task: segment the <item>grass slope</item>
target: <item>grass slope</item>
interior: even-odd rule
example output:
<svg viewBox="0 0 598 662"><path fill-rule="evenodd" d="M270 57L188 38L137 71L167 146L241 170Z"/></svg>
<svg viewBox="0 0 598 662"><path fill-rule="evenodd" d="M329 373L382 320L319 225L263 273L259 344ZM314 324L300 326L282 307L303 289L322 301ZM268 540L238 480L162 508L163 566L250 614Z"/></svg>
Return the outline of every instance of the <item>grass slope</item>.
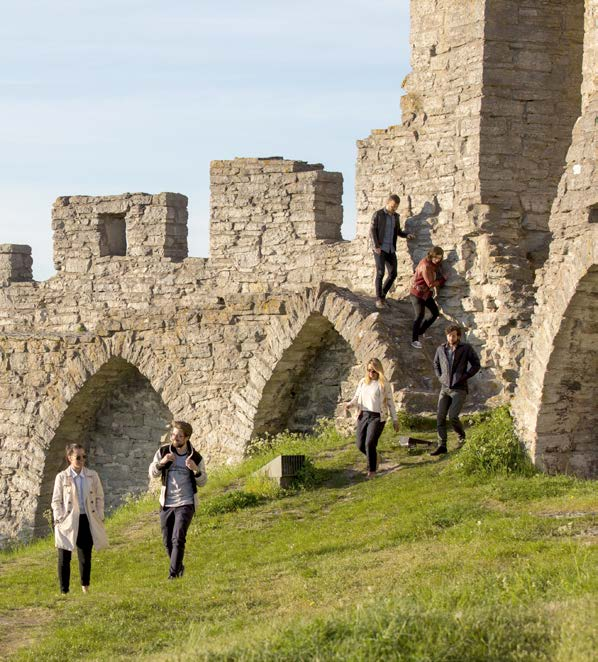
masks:
<svg viewBox="0 0 598 662"><path fill-rule="evenodd" d="M13 660L203 660L548 660L572 662L595 659L597 610L596 484L563 477L485 472L467 476L462 469L476 443L475 429L482 430L487 423L477 418L470 451L462 450L438 460L400 448L392 431L386 430L380 446L388 472L372 481L363 480L364 461L350 441L329 428L310 440L287 436L277 446L237 467L213 472L188 537L185 578L167 583L167 560L160 541L156 499L146 497L123 507L108 520L111 549L94 555L91 594L79 594L76 560L70 596L58 596L55 551L49 539L0 556L0 644L3 658ZM283 494L248 475L279 451L306 452L314 466L306 472L306 487ZM405 422L421 429L421 423L410 419Z"/></svg>

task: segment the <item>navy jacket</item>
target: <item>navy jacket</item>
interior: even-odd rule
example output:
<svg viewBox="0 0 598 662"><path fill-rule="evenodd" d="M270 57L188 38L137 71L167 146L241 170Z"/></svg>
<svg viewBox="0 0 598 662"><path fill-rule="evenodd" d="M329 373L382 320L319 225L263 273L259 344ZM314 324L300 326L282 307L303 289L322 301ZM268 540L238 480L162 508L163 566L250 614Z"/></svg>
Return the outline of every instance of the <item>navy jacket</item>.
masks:
<svg viewBox="0 0 598 662"><path fill-rule="evenodd" d="M459 343L455 349L452 370L449 367L449 361L446 352L449 343L445 343L437 348L434 360L434 368L436 375L443 386L447 388L464 390L468 391L467 381L477 373L480 369L480 360L472 347L467 343Z"/></svg>

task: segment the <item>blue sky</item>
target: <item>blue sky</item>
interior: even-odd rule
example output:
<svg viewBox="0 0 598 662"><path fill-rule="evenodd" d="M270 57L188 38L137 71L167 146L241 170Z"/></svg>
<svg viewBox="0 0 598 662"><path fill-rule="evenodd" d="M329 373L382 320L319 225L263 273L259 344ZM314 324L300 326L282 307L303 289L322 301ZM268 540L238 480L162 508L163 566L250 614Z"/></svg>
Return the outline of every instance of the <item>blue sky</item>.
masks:
<svg viewBox="0 0 598 662"><path fill-rule="evenodd" d="M352 238L355 224L354 186L355 141L366 137L372 129L400 123L401 82L409 70L409 0L303 0L299 3L264 0L207 2L184 0L30 0L3 3L0 31L0 243L24 243L33 246L34 277L41 280L53 275L50 217L52 203L58 195L175 191L189 196L189 255L207 256L209 241L209 162L214 159L272 155L323 163L328 170L343 172L345 182L343 235Z"/></svg>

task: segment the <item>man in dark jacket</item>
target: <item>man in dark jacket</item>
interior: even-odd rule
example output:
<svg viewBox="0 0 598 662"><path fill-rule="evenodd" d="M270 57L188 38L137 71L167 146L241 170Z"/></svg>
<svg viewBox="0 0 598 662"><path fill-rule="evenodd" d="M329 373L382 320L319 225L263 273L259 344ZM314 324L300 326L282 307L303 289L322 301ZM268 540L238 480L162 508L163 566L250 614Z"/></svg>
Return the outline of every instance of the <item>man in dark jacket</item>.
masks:
<svg viewBox="0 0 598 662"><path fill-rule="evenodd" d="M182 421L172 421L171 444L161 446L156 452L149 468L150 478L161 478L160 508L160 521L164 545L170 560L168 580L183 576L184 570L183 562L186 542L186 535L195 511L197 499L197 487L206 485L207 479L204 460L199 452L189 442L193 430L189 423Z"/></svg>
<svg viewBox="0 0 598 662"><path fill-rule="evenodd" d="M413 239L414 235L403 232L400 226L400 216L396 211L400 202L399 196L390 194L385 207L375 212L370 225L370 238L372 243L376 269L375 287L376 291L376 305L379 309L385 306L385 298L397 277L397 268L396 245L398 236L408 239ZM387 267L388 267L388 275L383 285L382 282Z"/></svg>
<svg viewBox="0 0 598 662"><path fill-rule="evenodd" d="M446 330L447 343L438 347L434 360L434 370L441 384L437 413L438 447L430 454L434 456L447 453L447 428L446 424L447 414L450 422L458 437L461 446L465 441L465 431L459 417L468 392L467 381L480 370L480 360L470 344L461 343L462 330L458 325L449 325Z"/></svg>

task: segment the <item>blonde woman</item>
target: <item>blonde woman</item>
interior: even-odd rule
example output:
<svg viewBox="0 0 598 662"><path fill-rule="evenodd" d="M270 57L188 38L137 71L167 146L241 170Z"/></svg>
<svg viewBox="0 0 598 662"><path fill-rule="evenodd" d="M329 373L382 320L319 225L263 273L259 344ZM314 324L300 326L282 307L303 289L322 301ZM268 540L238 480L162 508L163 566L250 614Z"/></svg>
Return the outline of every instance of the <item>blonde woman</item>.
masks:
<svg viewBox="0 0 598 662"><path fill-rule="evenodd" d="M101 549L108 545L104 524L104 494L98 473L85 467L86 456L85 449L79 444L73 443L66 446L66 459L69 466L56 476L52 500L52 508L55 525L55 545L58 549L58 574L61 593L68 594L70 586L70 568L72 551L77 548L82 589L84 593L88 593L90 580L92 548Z"/></svg>
<svg viewBox="0 0 598 662"><path fill-rule="evenodd" d="M368 470L367 474L369 479L375 476L378 465L377 445L389 414L393 421L393 428L398 431L398 420L393 398L392 388L385 378L382 364L379 359L373 358L367 364L365 377L360 380L353 399L344 405L347 412L352 406L358 409L356 433L356 442L358 449L367 457Z"/></svg>

